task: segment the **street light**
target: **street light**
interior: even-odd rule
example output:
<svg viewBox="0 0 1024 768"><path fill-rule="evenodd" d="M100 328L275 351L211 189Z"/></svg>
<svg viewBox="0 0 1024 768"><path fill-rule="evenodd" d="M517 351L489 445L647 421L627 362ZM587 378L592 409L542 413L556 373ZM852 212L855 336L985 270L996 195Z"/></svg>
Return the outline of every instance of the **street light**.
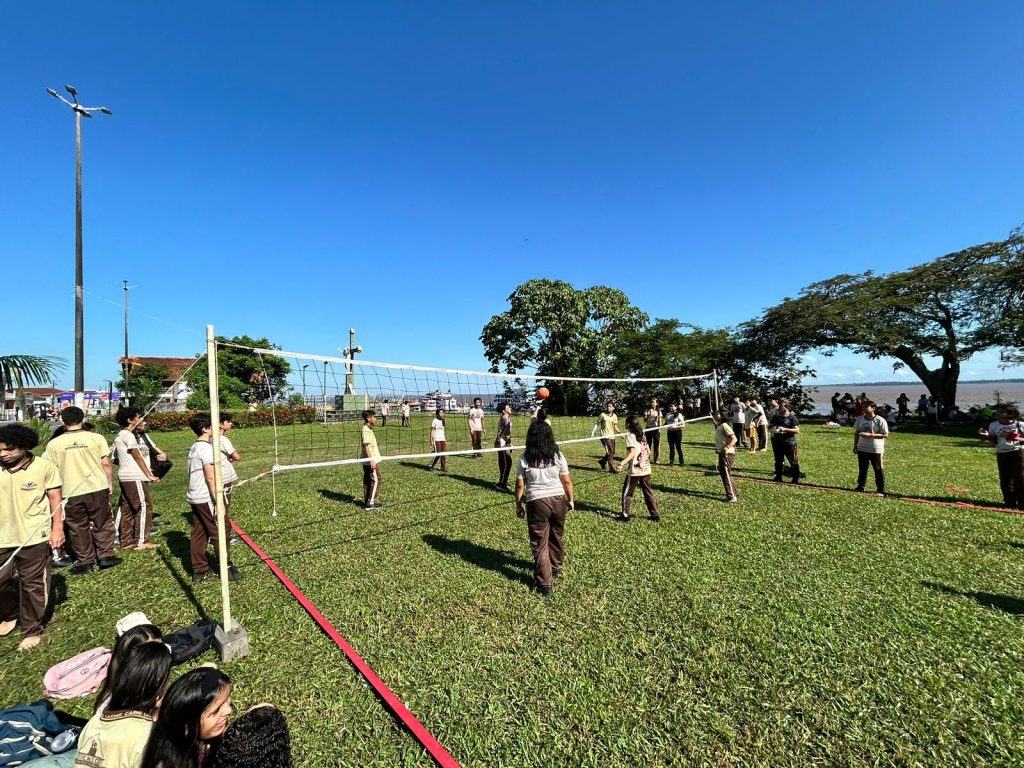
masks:
<svg viewBox="0 0 1024 768"><path fill-rule="evenodd" d="M46 88L48 93L70 107L75 114L76 124L76 246L75 259L76 266L75 299L75 369L74 380L75 404L79 407L84 407L84 339L83 294L82 229L82 167L81 144L81 117L91 118L94 111L109 115L113 113L106 107L86 107L78 103L76 88L65 84L65 89L72 98L71 102L52 89Z"/></svg>

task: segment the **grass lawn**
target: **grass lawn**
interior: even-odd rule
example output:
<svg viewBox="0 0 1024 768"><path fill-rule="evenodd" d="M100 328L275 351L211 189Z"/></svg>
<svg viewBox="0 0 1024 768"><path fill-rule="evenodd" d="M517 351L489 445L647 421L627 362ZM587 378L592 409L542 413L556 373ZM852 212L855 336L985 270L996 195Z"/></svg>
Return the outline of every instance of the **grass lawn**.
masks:
<svg viewBox="0 0 1024 768"><path fill-rule="evenodd" d="M754 481L771 476L771 452L737 456L740 504L724 505L708 425L703 421L686 432L686 469L656 467L654 481L663 523L647 523L638 494L632 525L613 522L622 478L597 471L597 444L569 449L579 508L567 522L566 573L549 602L531 592L532 566L524 523L514 516L511 498L491 488L497 474L495 457L449 459L449 474L427 473L423 459L385 462L382 510L361 510L361 469L351 466L282 473L275 480L279 515L272 518L270 477L236 490L233 516L314 602L430 731L464 766L900 766L1021 765L1024 751L1024 516ZM289 717L298 766L429 766L431 762L263 564L242 544L233 557L246 578L232 589L234 613L251 634L252 655L225 668L235 681L236 710L266 699L278 703ZM116 618L140 608L166 630L190 623L202 612L219 615L219 587L211 581L193 587L189 578L184 456L191 434L155 435L177 466L154 491L156 507L170 522L158 552L127 554L125 566L84 577L55 573L55 611L41 649L17 655L17 636L0 639L0 705L38 699L44 669L80 650L112 643ZM891 494L999 504L994 455L966 430L929 434L910 429L890 439L887 466ZM852 489L857 471L850 431L805 425L799 448L808 483ZM329 437L342 446L337 427L316 426L281 431L281 450L298 460L320 460ZM246 459L242 477L268 465L269 430L236 430L231 436ZM90 699L67 702L65 708L84 715L93 703Z"/></svg>

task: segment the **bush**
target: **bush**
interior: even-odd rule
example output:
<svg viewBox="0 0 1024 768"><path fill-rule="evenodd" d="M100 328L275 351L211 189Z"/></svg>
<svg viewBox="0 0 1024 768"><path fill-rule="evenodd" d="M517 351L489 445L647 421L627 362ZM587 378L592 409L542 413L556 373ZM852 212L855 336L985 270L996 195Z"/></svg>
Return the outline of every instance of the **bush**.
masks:
<svg viewBox="0 0 1024 768"><path fill-rule="evenodd" d="M233 414L233 421L236 427L240 428L270 426L276 422L279 425L306 424L316 421L316 410L313 406L300 405L295 407L281 406L273 408L262 406L253 411L241 411Z"/></svg>
<svg viewBox="0 0 1024 768"><path fill-rule="evenodd" d="M196 411L189 411L187 412L151 412L145 418L147 431L166 432L179 431L189 428L188 421Z"/></svg>

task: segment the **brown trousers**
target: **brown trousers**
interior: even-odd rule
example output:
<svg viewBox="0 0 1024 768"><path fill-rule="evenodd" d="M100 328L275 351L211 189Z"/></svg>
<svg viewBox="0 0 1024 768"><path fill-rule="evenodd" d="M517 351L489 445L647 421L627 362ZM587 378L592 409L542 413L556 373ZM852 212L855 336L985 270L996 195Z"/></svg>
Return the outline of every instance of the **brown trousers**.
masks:
<svg viewBox="0 0 1024 768"><path fill-rule="evenodd" d="M379 464L372 468L368 462L363 464L363 480L364 506L372 504L377 502L382 476Z"/></svg>
<svg viewBox="0 0 1024 768"><path fill-rule="evenodd" d="M649 446L650 454L652 463L658 463L660 455L660 446L662 430L658 428L657 430L645 433Z"/></svg>
<svg viewBox="0 0 1024 768"><path fill-rule="evenodd" d="M207 552L209 544L217 541L217 524L210 502L199 504L191 504L192 512L192 528L190 540L190 553L193 571L198 574L209 572L210 568ZM231 527L229 515L225 517L226 538L230 540ZM229 556L228 565L232 564Z"/></svg>
<svg viewBox="0 0 1024 768"><path fill-rule="evenodd" d="M499 476L498 485L508 488L509 478L512 467L512 454L511 450L502 450L497 452L499 471Z"/></svg>
<svg viewBox="0 0 1024 768"><path fill-rule="evenodd" d="M440 460L441 471L447 471L447 456L443 455L435 455L429 466L433 468L437 463ZM442 453L447 450L446 441L435 441L435 446L434 450L438 453Z"/></svg>
<svg viewBox="0 0 1024 768"><path fill-rule="evenodd" d="M719 453L717 466L727 498L737 498L736 487L731 475L731 471L735 460L735 453L726 454L724 453Z"/></svg>
<svg viewBox="0 0 1024 768"><path fill-rule="evenodd" d="M71 540L72 547L77 564L92 564L101 558L113 557L115 553L114 545L115 531L109 492L105 489L90 493L69 497L66 503L64 520L66 533Z"/></svg>
<svg viewBox="0 0 1024 768"><path fill-rule="evenodd" d="M1024 451L1019 451L996 453L997 465L1001 490L1003 495L1004 502L1007 507L1024 510Z"/></svg>
<svg viewBox="0 0 1024 768"><path fill-rule="evenodd" d="M605 455L599 461L599 462L603 469L606 465L609 471L614 471L614 466L613 464L615 456L615 438L601 438L601 441L605 449Z"/></svg>
<svg viewBox="0 0 1024 768"><path fill-rule="evenodd" d="M473 455L478 457L483 455L479 453L482 447L482 438L484 433L481 431L475 431L471 430L470 433L472 447L474 451L478 451Z"/></svg>
<svg viewBox="0 0 1024 768"><path fill-rule="evenodd" d="M51 553L49 543L45 541L21 549L9 565L0 570L0 622L15 620L19 622L23 638L43 634L43 621L49 596L51 576ZM16 548L0 548L0 566L7 562ZM19 578L19 584L13 579L16 571Z"/></svg>
<svg viewBox="0 0 1024 768"><path fill-rule="evenodd" d="M120 518L120 543L122 548L132 548L139 544L148 543L152 537L153 523L153 510L148 481L129 481L119 482L121 494L118 507Z"/></svg>
<svg viewBox="0 0 1024 768"><path fill-rule="evenodd" d="M651 474L639 476L627 475L624 481L621 501L622 505L622 517L629 517L633 495L636 489L640 488L651 519L658 519L659 517L655 498L651 484Z"/></svg>
<svg viewBox="0 0 1024 768"><path fill-rule="evenodd" d="M553 570L560 570L563 564L564 546L564 527L566 512L566 501L563 496L536 499L526 502L526 514L531 548L535 564L534 577L536 587L551 587L553 582Z"/></svg>

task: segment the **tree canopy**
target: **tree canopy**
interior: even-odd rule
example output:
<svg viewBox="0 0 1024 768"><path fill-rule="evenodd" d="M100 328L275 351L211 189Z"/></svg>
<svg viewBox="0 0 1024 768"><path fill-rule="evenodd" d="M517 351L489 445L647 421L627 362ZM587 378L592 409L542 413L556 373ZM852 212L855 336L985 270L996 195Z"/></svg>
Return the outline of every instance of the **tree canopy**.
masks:
<svg viewBox="0 0 1024 768"><path fill-rule="evenodd" d="M270 349L281 349L266 338L254 339L245 335L229 338L217 336L217 342L239 346L219 346L218 351L218 372L221 407L240 408L252 403L283 402L287 400L287 393L290 388L286 379L292 368L286 359L273 355L261 355L240 347ZM204 358L188 372L185 377L192 392L187 401L187 407L199 409L209 407L208 381L208 363Z"/></svg>
<svg viewBox="0 0 1024 768"><path fill-rule="evenodd" d="M124 376L114 384L119 390L126 393L127 400L131 405L146 411L156 402L160 399L164 391L163 383L169 375L169 369L165 366L149 364L135 364L130 367L126 380Z"/></svg>
<svg viewBox="0 0 1024 768"><path fill-rule="evenodd" d="M1012 344L1015 325L1019 335L1020 317L1013 318L1012 299L1005 291L1013 269L1019 270L1022 236L1019 230L1003 241L991 242L958 251L903 271L879 276L870 271L854 275L844 274L805 287L796 299L789 298L743 326L744 343L764 350L792 355L818 348L828 353L841 346L873 358L890 357L897 359L896 370L905 366L915 373L930 391L948 405L954 405L961 363L976 352Z"/></svg>

